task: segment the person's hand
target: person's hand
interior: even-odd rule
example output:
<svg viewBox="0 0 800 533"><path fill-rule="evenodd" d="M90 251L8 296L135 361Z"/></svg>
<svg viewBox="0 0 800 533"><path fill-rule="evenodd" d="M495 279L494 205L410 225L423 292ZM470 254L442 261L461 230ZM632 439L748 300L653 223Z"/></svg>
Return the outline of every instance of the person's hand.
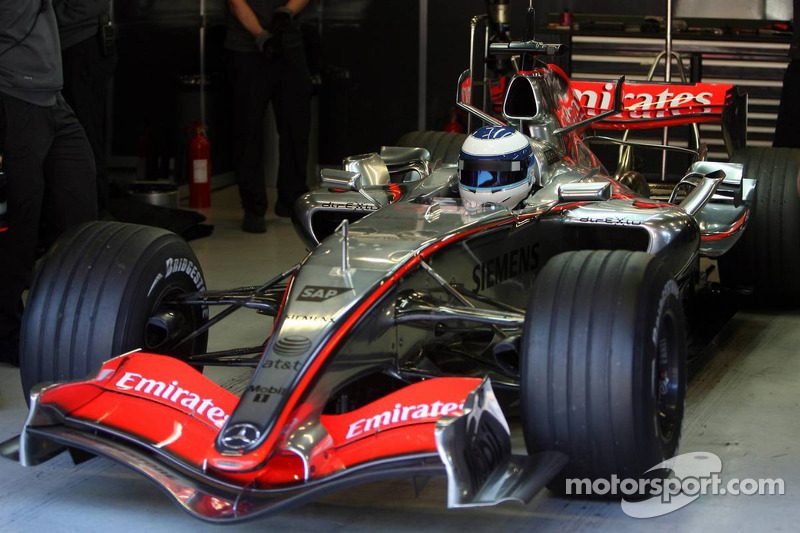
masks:
<svg viewBox="0 0 800 533"><path fill-rule="evenodd" d="M263 30L260 34L255 37L256 44L260 52L268 59L276 57L280 54L280 42L270 30Z"/></svg>
<svg viewBox="0 0 800 533"><path fill-rule="evenodd" d="M292 12L288 9L284 7L279 7L274 11L271 22L268 29L263 30L256 38L256 43L258 48L267 59L272 59L281 56L283 52L283 38L285 33L291 29L292 21Z"/></svg>
<svg viewBox="0 0 800 533"><path fill-rule="evenodd" d="M285 7L278 7L273 13L269 30L279 41L282 37L284 32L291 27L292 15L292 11Z"/></svg>

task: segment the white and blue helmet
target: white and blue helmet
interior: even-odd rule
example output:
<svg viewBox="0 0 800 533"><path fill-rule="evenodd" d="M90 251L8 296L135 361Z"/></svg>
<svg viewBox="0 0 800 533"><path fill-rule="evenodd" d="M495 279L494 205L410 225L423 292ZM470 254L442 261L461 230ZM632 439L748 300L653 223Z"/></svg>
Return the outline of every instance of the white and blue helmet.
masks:
<svg viewBox="0 0 800 533"><path fill-rule="evenodd" d="M458 165L459 189L461 197L467 206L477 206L488 203L499 204L512 209L528 196L533 186L534 165L532 148L526 136L511 127L505 126L481 127L466 138L461 149Z"/></svg>

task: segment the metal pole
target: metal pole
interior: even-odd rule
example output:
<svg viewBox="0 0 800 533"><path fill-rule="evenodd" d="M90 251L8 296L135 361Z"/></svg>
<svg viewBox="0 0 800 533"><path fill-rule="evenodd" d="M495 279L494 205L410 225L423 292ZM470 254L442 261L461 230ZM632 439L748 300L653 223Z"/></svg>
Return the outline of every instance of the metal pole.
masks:
<svg viewBox="0 0 800 533"><path fill-rule="evenodd" d="M665 83L671 83L672 43L672 0L666 0L666 41L665 70ZM662 154L661 175L662 182L666 180L667 153L663 150ZM662 144L667 146L669 139L669 128L665 127L663 131Z"/></svg>
<svg viewBox="0 0 800 533"><path fill-rule="evenodd" d="M205 44L206 16L206 0L200 0L200 19L199 42L200 79L200 119L202 127L205 128L206 124L206 102L205 85L206 81L205 76L205 66L206 61Z"/></svg>
<svg viewBox="0 0 800 533"><path fill-rule="evenodd" d="M418 130L423 131L426 129L427 102L427 58L428 36L428 0L419 0L419 46L418 69L419 82L418 89L418 117L417 126Z"/></svg>
<svg viewBox="0 0 800 533"><path fill-rule="evenodd" d="M475 34L478 22L478 16L473 16L470 21L470 46L469 69L469 88L467 96L467 104L472 105L472 94L475 80L474 57L474 48ZM472 133L472 118L471 114L467 114L467 132ZM460 92L461 87L457 88Z"/></svg>
<svg viewBox="0 0 800 533"><path fill-rule="evenodd" d="M483 68L482 104L482 110L487 111L488 113L487 100L487 96L489 80L488 73L488 62L487 64L489 48L490 28L489 26L490 20L487 17L484 35Z"/></svg>
<svg viewBox="0 0 800 533"><path fill-rule="evenodd" d="M104 106L105 120L105 128L103 132L104 145L106 164L107 168L111 159L112 153L111 143L114 123L113 122L114 94L114 89L115 79L113 73L107 89L106 101L101 104ZM109 19L110 23L116 25L115 16L115 9L114 0L109 0Z"/></svg>
<svg viewBox="0 0 800 533"><path fill-rule="evenodd" d="M666 0L666 55L665 76L665 80L668 84L671 80L672 46L672 0Z"/></svg>

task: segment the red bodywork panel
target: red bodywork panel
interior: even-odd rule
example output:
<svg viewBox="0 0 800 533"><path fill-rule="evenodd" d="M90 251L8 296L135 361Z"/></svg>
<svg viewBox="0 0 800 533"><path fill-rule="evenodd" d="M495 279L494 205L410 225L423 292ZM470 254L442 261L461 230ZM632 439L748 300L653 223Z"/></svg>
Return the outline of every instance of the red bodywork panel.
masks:
<svg viewBox="0 0 800 533"><path fill-rule="evenodd" d="M475 378L436 378L413 384L348 413L322 416L316 421L310 415L319 408L303 403L296 409L287 426L274 432L284 436L274 450L260 450L268 460L255 463L252 453L241 457L223 455L216 451L214 442L220 429L238 402L238 397L221 387L187 364L170 357L138 352L110 360L102 368L95 379L55 386L44 390L38 400L41 406L53 406L66 416L157 449L181 462L198 469L206 465L231 482L245 484L254 483L263 488L292 484L326 476L353 466L384 458L411 454L436 452L435 424L441 417L461 414L464 400L482 381ZM285 441L297 425L322 424L325 436L302 453ZM234 462L238 468L224 468Z"/></svg>
<svg viewBox="0 0 800 533"><path fill-rule="evenodd" d="M594 129L643 129L706 122L720 122L727 99L727 95L733 86L728 84L698 83L694 84L635 82L624 82L622 96L623 112L593 124ZM616 83L607 81L588 81L570 80L568 84L589 118L611 109Z"/></svg>

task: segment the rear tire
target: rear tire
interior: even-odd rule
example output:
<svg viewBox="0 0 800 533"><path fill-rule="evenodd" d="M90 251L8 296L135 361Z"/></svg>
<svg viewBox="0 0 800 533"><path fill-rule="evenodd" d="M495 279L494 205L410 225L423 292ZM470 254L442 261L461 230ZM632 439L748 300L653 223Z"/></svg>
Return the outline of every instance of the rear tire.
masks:
<svg viewBox="0 0 800 533"><path fill-rule="evenodd" d="M196 257L187 243L175 234L158 228L113 222L93 222L78 227L67 233L55 244L42 261L31 288L23 321L21 340L21 375L24 394L28 397L32 386L42 382L57 382L85 378L109 358L138 348L181 358L206 350L207 334L176 347L177 340L195 329L207 319L207 308L175 305L164 303L175 296L205 290L205 282ZM173 313L181 326L174 329L172 338L166 338L160 329L147 324L151 316Z"/></svg>
<svg viewBox="0 0 800 533"><path fill-rule="evenodd" d="M796 305L800 294L800 277L796 276L800 265L800 197L798 193L800 174L800 150L788 148L749 148L733 156L732 162L744 164L744 176L757 180L747 228L740 239L729 252L719 258L720 279L728 287L752 289L757 299L762 303L784 305Z"/></svg>
<svg viewBox="0 0 800 533"><path fill-rule="evenodd" d="M413 131L405 134L398 140L397 145L408 147L421 147L427 149L431 154L431 160L435 162L440 162L446 164L453 164L457 163L462 145L467 136L463 134L451 132L433 131Z"/></svg>
<svg viewBox="0 0 800 533"><path fill-rule="evenodd" d="M548 261L535 281L526 318L521 361L521 415L526 444L531 453L552 450L561 451L569 457L568 466L549 486L563 493L566 478L608 479L612 476L639 479L651 467L675 454L680 436L686 384L685 366L686 337L683 313L676 284L658 259L643 252L619 251L580 251L561 254Z"/></svg>

